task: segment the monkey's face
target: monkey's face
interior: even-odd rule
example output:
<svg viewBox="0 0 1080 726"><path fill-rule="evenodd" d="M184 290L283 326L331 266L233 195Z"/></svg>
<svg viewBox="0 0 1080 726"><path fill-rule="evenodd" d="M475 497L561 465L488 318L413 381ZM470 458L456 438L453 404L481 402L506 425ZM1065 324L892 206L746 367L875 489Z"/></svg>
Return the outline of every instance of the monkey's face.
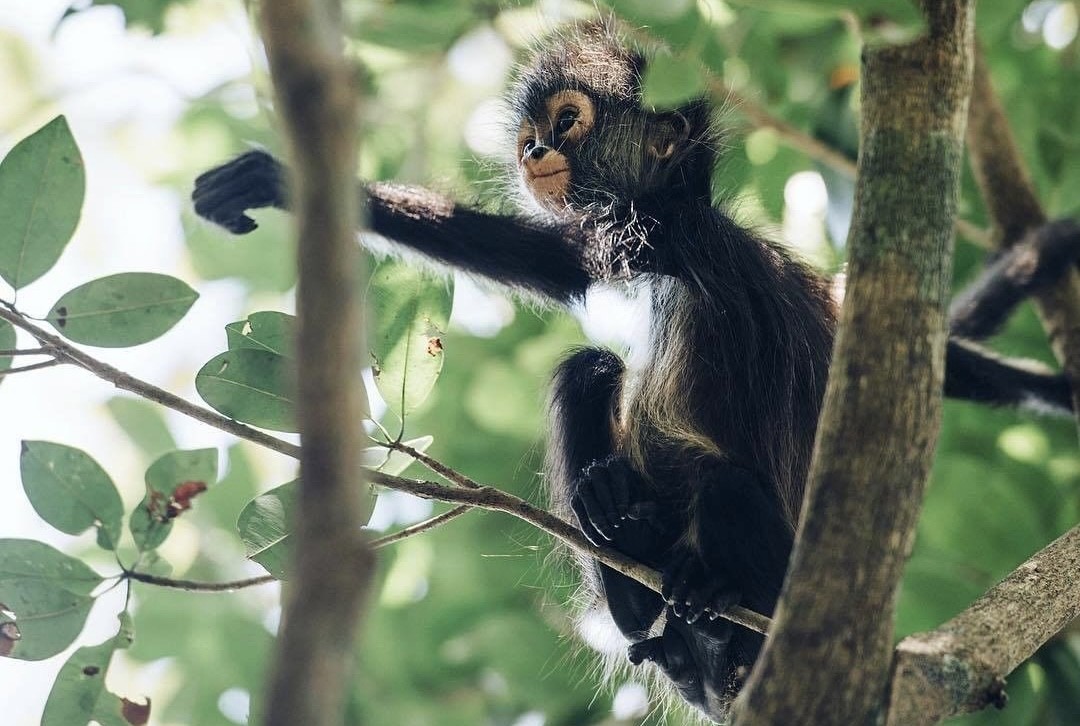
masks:
<svg viewBox="0 0 1080 726"><path fill-rule="evenodd" d="M518 164L520 176L526 188L540 205L552 211L559 211L568 205L574 172L571 160L594 126L596 109L591 97L578 90L561 90L545 98L531 118L522 119L517 136Z"/></svg>
<svg viewBox="0 0 1080 726"><path fill-rule="evenodd" d="M570 216L663 193L680 161L680 150L685 147L690 134L689 122L678 112L655 113L644 110L638 103L595 95L581 89L560 89L537 98L520 122L517 135L517 167L523 187L541 208L561 216Z"/></svg>

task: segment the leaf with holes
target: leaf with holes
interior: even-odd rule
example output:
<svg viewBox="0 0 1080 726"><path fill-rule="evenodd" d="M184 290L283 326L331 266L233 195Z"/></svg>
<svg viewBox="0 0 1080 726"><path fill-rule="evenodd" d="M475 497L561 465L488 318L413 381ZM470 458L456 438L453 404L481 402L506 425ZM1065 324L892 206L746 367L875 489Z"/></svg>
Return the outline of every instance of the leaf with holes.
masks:
<svg viewBox="0 0 1080 726"><path fill-rule="evenodd" d="M229 350L248 348L269 351L287 357L292 357L292 348L295 332L295 316L275 311L261 311L250 314L246 320L231 323L225 326Z"/></svg>
<svg viewBox="0 0 1080 726"><path fill-rule="evenodd" d="M201 397L214 409L231 418L260 427L278 431L296 432L293 410L291 374L291 360L271 351L243 348L219 354L206 363L196 375L196 388Z"/></svg>
<svg viewBox="0 0 1080 726"><path fill-rule="evenodd" d="M396 261L381 263L372 273L366 295L366 304L372 315L373 325L369 338L372 348L374 378L378 389L392 411L403 417L415 409L429 394L441 371L444 359L443 340L450 314L453 296L451 283L434 278Z"/></svg>
<svg viewBox="0 0 1080 726"><path fill-rule="evenodd" d="M142 344L161 336L176 324L186 313L198 297L197 293L181 280L157 273L119 273L85 283L63 295L53 306L46 319L62 336L75 342L104 347L126 347Z"/></svg>
<svg viewBox="0 0 1080 726"><path fill-rule="evenodd" d="M92 722L107 726L141 726L149 722L150 702L140 704L113 694L105 688L106 675L116 650L129 648L134 636L128 613L120 613L120 633L98 645L82 647L75 651L60 669L46 703L41 723L45 726L83 726Z"/></svg>
<svg viewBox="0 0 1080 726"><path fill-rule="evenodd" d="M77 535L92 527L96 527L99 546L113 551L120 538L123 507L118 491L109 476L94 459L79 449L55 443L42 441L22 441L20 464L23 487L33 507L42 518L54 527L68 534Z"/></svg>
<svg viewBox="0 0 1080 726"><path fill-rule="evenodd" d="M148 469L145 476L146 494L138 506L132 511L129 526L138 549L144 551L156 548L166 539L171 530L175 518L191 508L193 500L217 480L218 452L213 448L170 452L158 458Z"/></svg>
<svg viewBox="0 0 1080 726"><path fill-rule="evenodd" d="M83 563L41 542L19 539L0 539L0 655L27 660L38 660L50 657L68 647L80 633L93 603L92 591L103 581L99 575Z"/></svg>
<svg viewBox="0 0 1080 726"><path fill-rule="evenodd" d="M79 150L64 117L59 116L16 145L0 163L0 235L0 276L14 288L19 289L39 278L54 266L70 239L79 221L85 188L84 166Z"/></svg>

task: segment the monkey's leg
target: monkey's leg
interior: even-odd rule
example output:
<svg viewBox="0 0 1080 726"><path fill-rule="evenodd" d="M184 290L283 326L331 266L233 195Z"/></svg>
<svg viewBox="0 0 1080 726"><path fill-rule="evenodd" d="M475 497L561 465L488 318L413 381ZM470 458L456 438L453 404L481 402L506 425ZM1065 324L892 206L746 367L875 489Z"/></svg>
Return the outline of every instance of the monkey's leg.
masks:
<svg viewBox="0 0 1080 726"><path fill-rule="evenodd" d="M610 546L636 559L657 566L662 552L674 539L674 534L662 532L651 516L656 508L644 481L623 459L613 456L614 446L612 427L624 370L622 362L610 351L583 348L557 367L551 393L551 434L548 442L547 473L553 505L561 515L574 518L589 539L600 546ZM588 563L595 572L598 586L616 625L625 636L634 641L644 638L665 605L660 596L639 583L603 565Z"/></svg>
<svg viewBox="0 0 1080 726"><path fill-rule="evenodd" d="M762 481L750 470L723 461L710 461L700 465L692 510L693 529L687 546L680 547L664 566L662 594L677 616L692 624L704 615L713 618L733 604L738 603L763 614L771 614L781 587L792 545L792 532Z"/></svg>
<svg viewBox="0 0 1080 726"><path fill-rule="evenodd" d="M1059 220L1047 224L1036 231L1032 238L1009 249L988 265L981 275L954 298L950 308L950 332L965 338L980 340L989 337L999 330L1016 306L1036 291L1057 280L1080 256L1080 224L1071 220Z"/></svg>

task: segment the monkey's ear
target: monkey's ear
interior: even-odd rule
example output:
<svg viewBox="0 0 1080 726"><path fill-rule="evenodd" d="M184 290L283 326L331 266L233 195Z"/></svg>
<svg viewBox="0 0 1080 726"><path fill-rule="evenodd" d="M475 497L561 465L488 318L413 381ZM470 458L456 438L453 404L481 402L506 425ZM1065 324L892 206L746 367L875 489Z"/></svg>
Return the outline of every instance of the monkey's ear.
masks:
<svg viewBox="0 0 1080 726"><path fill-rule="evenodd" d="M670 111L659 114L654 121L647 149L649 154L659 160L665 160L673 156L686 142L690 136L691 126L689 120L681 113L677 111Z"/></svg>

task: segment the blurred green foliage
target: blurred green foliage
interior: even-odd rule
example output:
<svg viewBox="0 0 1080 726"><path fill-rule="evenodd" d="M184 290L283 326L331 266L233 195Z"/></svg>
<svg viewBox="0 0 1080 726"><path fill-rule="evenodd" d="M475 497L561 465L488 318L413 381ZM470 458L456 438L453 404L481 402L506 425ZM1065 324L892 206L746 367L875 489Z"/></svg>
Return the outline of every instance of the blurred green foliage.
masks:
<svg viewBox="0 0 1080 726"><path fill-rule="evenodd" d="M612 694L621 681L599 687L595 658L581 650L566 605L574 590L573 575L550 555L551 542L509 517L473 511L434 531L382 551L377 589L361 647L349 722L379 726L484 724L512 726L642 723L641 713L618 720L612 714ZM465 142L474 110L497 93L501 74L494 60L487 76L474 68L499 46L514 52L560 19L538 9L557 7L569 18L590 14L593 3L478 0L345 0L350 52L364 67L365 90L360 165L364 177L426 183L494 208L504 208L501 159ZM897 637L938 625L1080 518L1080 463L1073 424L950 402L946 412L933 479L899 601ZM656 103L675 103L711 82L722 107L725 88L754 101L788 124L839 145L852 142L858 94L837 95L836 77L858 67L859 43L844 7L886 14L902 31L912 23L906 2L688 0L669 3L613 0L602 4L630 23L636 36L671 49L649 80ZM548 374L564 349L586 341L577 321L565 314L516 303L509 321L488 337L473 336L453 320L441 340L446 362L431 395L406 422L407 436L435 435L429 454L473 478L537 500L542 449L542 400ZM154 697L155 717L167 723L229 724L220 706L223 693L247 692L257 713L264 668L269 661L275 604L266 594L204 595L139 586L134 597L135 642L127 654L149 667L168 667L171 676ZM1062 49L1048 46L1036 18L1053 3L1001 0L980 3L977 31L1031 173L1051 215L1080 212L1080 48L1075 38ZM174 133L187 152L167 180L184 190L196 174L252 142L278 146L263 69L193 100ZM727 108L724 158L716 175L717 195L732 202L741 220L769 227L785 221L785 188L793 173L820 168L772 132L755 131L736 109ZM204 281L231 279L245 284L254 310L270 308L293 284L288 221L280 213L266 212L254 234L236 240L185 217L190 268ZM213 581L237 576L244 551L234 530L238 514L252 497L285 481L268 479L256 451L245 443L228 449L229 469L192 511L194 557L175 577ZM1080 636L1067 631L1009 679L1009 708L975 715L962 723L1064 726L1080 722ZM120 397L108 409L141 450L147 464L174 445L160 412ZM169 35L170 7L221 12L213 1L93 2L120 5L130 25ZM1031 309L1024 308L995 344L1004 353L1051 361L1044 335ZM983 252L961 240L956 253L956 286L971 278L983 260ZM988 223L972 177L964 175L962 216L982 227ZM402 523L422 517L402 496L383 494L380 503ZM256 86L259 113L233 113L235 93ZM830 240L829 272L843 259L842 240ZM653 712L647 723L684 723L683 717ZM459 65L472 49L472 71Z"/></svg>

